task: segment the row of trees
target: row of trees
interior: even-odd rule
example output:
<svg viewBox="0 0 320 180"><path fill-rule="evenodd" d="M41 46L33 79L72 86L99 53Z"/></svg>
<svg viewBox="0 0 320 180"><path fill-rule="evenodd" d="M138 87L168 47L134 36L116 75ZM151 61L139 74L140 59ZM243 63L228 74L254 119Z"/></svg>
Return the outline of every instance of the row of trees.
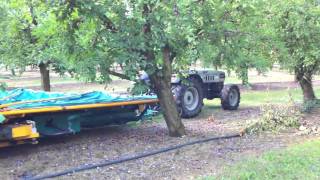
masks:
<svg viewBox="0 0 320 180"><path fill-rule="evenodd" d="M86 0L69 0L53 1L31 0L2 0L0 4L0 59L1 63L11 67L18 67L22 69L27 65L39 65L42 76L43 85L45 90L50 90L48 65L54 66L56 71L63 73L71 70L78 76L91 81L98 79L102 81L110 81L110 75L115 75L122 78L134 80L139 70L144 70L149 74L153 87L159 98L161 105L164 110L164 116L171 136L180 136L185 134L185 130L177 111L170 87L171 73L187 69L196 61L201 61L208 66L233 70L242 78L244 84L248 84L248 70L254 68L261 72L267 71L275 61L281 63L282 67L294 72L302 88L305 101L314 100L315 96L312 87L312 76L319 71L320 67L320 9L319 2L315 0L287 0L283 1L271 0L202 0L192 1L188 0L170 1L146 0L100 0L96 1ZM122 72L114 71L114 64L120 65Z"/></svg>

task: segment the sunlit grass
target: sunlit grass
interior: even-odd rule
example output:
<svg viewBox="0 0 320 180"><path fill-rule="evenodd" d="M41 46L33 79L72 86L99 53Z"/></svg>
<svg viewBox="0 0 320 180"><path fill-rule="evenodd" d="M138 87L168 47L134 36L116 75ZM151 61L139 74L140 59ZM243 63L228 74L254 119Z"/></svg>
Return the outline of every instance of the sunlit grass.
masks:
<svg viewBox="0 0 320 180"><path fill-rule="evenodd" d="M225 168L221 174L217 176L207 177L203 179L207 180L215 180L219 179L228 180L249 180L272 179L276 180L281 179L308 179L313 180L320 179L320 140L314 140L303 144L293 146L283 150L268 152L257 158L253 157L247 158L230 167Z"/></svg>
<svg viewBox="0 0 320 180"><path fill-rule="evenodd" d="M241 93L241 101L240 106L258 106L269 103L275 104L282 103L287 103L293 100L296 103L302 103L303 98L302 94L301 89L297 88L298 89L280 90L260 91L246 91ZM204 101L206 106L212 106L210 107L220 106L220 102L219 98L214 100L206 100ZM316 88L315 91L317 97L320 97L320 88Z"/></svg>

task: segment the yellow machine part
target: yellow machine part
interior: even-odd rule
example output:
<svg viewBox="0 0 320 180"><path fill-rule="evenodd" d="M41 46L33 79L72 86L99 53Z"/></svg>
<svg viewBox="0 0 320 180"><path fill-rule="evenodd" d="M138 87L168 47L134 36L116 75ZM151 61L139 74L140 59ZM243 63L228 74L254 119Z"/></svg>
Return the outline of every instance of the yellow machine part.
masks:
<svg viewBox="0 0 320 180"><path fill-rule="evenodd" d="M11 139L7 141L4 141L0 142L0 148L9 146L14 145L23 144L27 142L28 141L33 143L36 142L35 140L40 137L39 133L35 130L32 124L23 124L19 125L15 125L11 127Z"/></svg>
<svg viewBox="0 0 320 180"><path fill-rule="evenodd" d="M34 138L38 138L39 137L39 133L36 132L35 133L31 124L27 124L25 125L18 125L12 128L12 136L13 140L30 139Z"/></svg>

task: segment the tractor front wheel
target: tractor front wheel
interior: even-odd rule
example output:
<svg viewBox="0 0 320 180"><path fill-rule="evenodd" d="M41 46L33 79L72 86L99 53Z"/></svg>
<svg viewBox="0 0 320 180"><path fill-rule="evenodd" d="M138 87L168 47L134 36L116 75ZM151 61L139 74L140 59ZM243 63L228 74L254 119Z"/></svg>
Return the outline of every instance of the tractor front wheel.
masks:
<svg viewBox="0 0 320 180"><path fill-rule="evenodd" d="M234 85L229 85L224 87L221 93L221 104L223 109L226 110L237 110L239 106L240 102L240 91L238 86Z"/></svg>

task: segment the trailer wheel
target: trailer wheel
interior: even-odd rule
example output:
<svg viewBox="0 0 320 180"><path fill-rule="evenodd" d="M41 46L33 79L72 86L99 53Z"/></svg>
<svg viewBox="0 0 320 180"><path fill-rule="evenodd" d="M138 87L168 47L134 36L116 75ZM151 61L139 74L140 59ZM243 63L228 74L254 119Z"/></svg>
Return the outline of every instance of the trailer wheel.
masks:
<svg viewBox="0 0 320 180"><path fill-rule="evenodd" d="M198 80L194 78L190 78L188 84L183 84L175 85L173 91L174 95L175 95L179 111L180 111L181 117L186 118L191 118L197 116L201 111L203 104L203 92L201 82Z"/></svg>
<svg viewBox="0 0 320 180"><path fill-rule="evenodd" d="M238 87L239 86L233 85L229 85L224 87L221 93L221 104L223 109L226 110L234 110L238 109L240 101L240 91Z"/></svg>

